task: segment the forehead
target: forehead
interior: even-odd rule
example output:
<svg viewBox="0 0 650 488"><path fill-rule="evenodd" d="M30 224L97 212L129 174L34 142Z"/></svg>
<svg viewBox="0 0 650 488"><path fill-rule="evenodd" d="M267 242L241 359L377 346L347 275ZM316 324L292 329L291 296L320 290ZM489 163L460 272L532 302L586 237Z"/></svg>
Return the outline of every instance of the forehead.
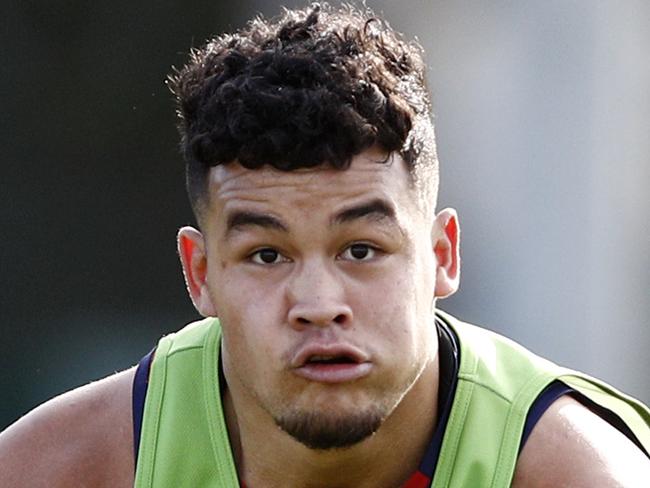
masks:
<svg viewBox="0 0 650 488"><path fill-rule="evenodd" d="M267 167L253 170L247 169L236 163L217 166L211 169L209 176L209 213L217 212L221 215L242 207L263 209L281 213L285 210L294 211L329 213L349 204L371 199L383 199L399 210L404 211L415 207L416 198L409 171L401 158L393 155L387 162L385 155L379 152L367 151L353 158L350 168L344 170L322 167L295 170L286 172Z"/></svg>

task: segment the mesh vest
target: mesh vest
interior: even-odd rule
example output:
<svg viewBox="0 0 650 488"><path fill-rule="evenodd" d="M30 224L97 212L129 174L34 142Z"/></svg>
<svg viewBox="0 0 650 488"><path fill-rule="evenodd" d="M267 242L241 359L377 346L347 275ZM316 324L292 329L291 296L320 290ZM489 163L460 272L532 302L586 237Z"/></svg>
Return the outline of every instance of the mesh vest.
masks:
<svg viewBox="0 0 650 488"><path fill-rule="evenodd" d="M529 408L542 390L554 380L561 380L593 401L617 414L636 436L646 451L650 453L650 410L642 404L600 381L583 374L556 365L531 353L512 341L489 331L462 322L438 311L439 318L447 323L457 335L460 343L460 362L457 387L431 488L489 487L500 488L509 487L514 473L522 431ZM221 330L217 319L209 318L189 325L178 332L164 337L159 342L151 368L145 406L134 488L180 488L212 487L235 488L239 486L222 409L218 368Z"/></svg>

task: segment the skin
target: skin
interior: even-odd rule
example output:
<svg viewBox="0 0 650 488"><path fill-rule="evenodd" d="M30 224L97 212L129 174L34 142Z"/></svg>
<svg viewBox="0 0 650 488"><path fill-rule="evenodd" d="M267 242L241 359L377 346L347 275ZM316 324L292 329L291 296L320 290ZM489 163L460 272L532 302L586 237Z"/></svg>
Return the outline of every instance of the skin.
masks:
<svg viewBox="0 0 650 488"><path fill-rule="evenodd" d="M513 482L513 487L553 488L634 487L641 488L647 486L650 479L650 460L626 436L572 398L565 396L554 402L540 419L534 429L519 458Z"/></svg>
<svg viewBox="0 0 650 488"><path fill-rule="evenodd" d="M456 246L450 243L443 230L456 215L449 209L435 217L422 211L403 162L397 159L383 165L384 153L368 152L357 157L346 172L325 168L287 173L271 169L249 171L237 165L220 166L211 172L210 208L202 217L204 235L191 228L181 229L180 240L188 288L200 313L219 316L223 325L223 365L229 388L227 396L237 414L237 435L242 449L237 452L241 476L249 486L307 486L315 477L311 466L317 465L322 486L333 486L343 478L359 486L394 486L416 469L418 456L434 428L437 384L437 343L433 315L435 297L450 294L457 285L458 258ZM311 413L317 421L335 423L378 410L385 422L377 434L348 449L322 451L307 448L276 427L275 419ZM361 379L332 385L303 379L294 372L293 361L307 347L333 344L356 349L364 358L370 372ZM278 472L279 459L304 458L294 473ZM399 427L426 412L416 436ZM384 210L351 217L351 209L367 208L380 202ZM275 253L272 265L261 262L261 251ZM366 253L361 260L352 256L352 246L360 246ZM392 453L395 445L401 446L405 456L397 460ZM357 466L378 466L371 476ZM229 221L246 218L244 224L229 227Z"/></svg>
<svg viewBox="0 0 650 488"><path fill-rule="evenodd" d="M49 401L35 409L0 434L0 486L17 488L102 487L127 487L133 485L133 434L131 417L130 394L134 368L125 371L66 393Z"/></svg>
<svg viewBox="0 0 650 488"><path fill-rule="evenodd" d="M429 213L412 190L410 176L399 157L388 164L376 163L385 156L372 150L357 156L347 171L318 168L285 174L271 170L249 171L233 163L210 171L209 200L201 219L203 233L188 227L179 231L179 247L188 289L199 313L219 316L223 324L223 359L228 388L224 395L225 413L238 470L248 487L398 487L416 468L436 423L438 372L436 336L432 316L436 299L455 292L459 279L458 226L454 210ZM133 485L131 390L133 368L46 402L0 434L0 486L25 487L107 486L126 487ZM539 421L520 456L513 487L639 487L650 479L650 462L626 437L570 398L564 397L555 402ZM376 434L346 449L312 450L276 426L275 418L314 410L320 423L352 417L379 409L384 420ZM297 353L311 344L343 343L363 355L367 371L353 381L326 382L304 379L292 365ZM382 202L393 212L344 212L369 206L368 202Z"/></svg>

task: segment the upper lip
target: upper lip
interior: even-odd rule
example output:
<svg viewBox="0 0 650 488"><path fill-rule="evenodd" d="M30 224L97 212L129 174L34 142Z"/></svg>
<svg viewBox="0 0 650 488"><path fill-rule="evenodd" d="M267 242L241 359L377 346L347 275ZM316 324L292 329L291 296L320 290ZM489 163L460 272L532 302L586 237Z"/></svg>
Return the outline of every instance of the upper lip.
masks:
<svg viewBox="0 0 650 488"><path fill-rule="evenodd" d="M307 345L299 349L297 353L292 360L290 365L294 368L299 368L308 363L311 359L316 357L325 358L333 358L340 357L349 359L356 363L368 362L368 356L356 347L350 345L337 343L331 343L329 344L313 344Z"/></svg>

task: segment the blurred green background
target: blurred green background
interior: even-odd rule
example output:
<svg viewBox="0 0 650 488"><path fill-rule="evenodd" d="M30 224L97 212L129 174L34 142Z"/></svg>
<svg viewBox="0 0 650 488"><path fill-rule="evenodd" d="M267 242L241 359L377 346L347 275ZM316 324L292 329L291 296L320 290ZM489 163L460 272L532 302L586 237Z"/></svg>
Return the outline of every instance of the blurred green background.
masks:
<svg viewBox="0 0 650 488"><path fill-rule="evenodd" d="M400 1L366 1L410 37L417 36L427 52L442 171L441 204L458 208L463 232L463 275L461 292L441 304L442 308L511 336L543 355L599 376L650 402L650 229L650 137L650 3L642 1ZM193 221L184 191L183 165L177 149L173 102L163 82L172 65L182 65L190 47L199 45L212 34L235 29L256 13L278 14L280 1L199 2L160 1L62 2L42 1L3 2L2 56L0 66L1 135L0 219L3 243L0 259L0 429L51 396L134 364L164 334L197 317L184 290L174 242L177 228Z"/></svg>

